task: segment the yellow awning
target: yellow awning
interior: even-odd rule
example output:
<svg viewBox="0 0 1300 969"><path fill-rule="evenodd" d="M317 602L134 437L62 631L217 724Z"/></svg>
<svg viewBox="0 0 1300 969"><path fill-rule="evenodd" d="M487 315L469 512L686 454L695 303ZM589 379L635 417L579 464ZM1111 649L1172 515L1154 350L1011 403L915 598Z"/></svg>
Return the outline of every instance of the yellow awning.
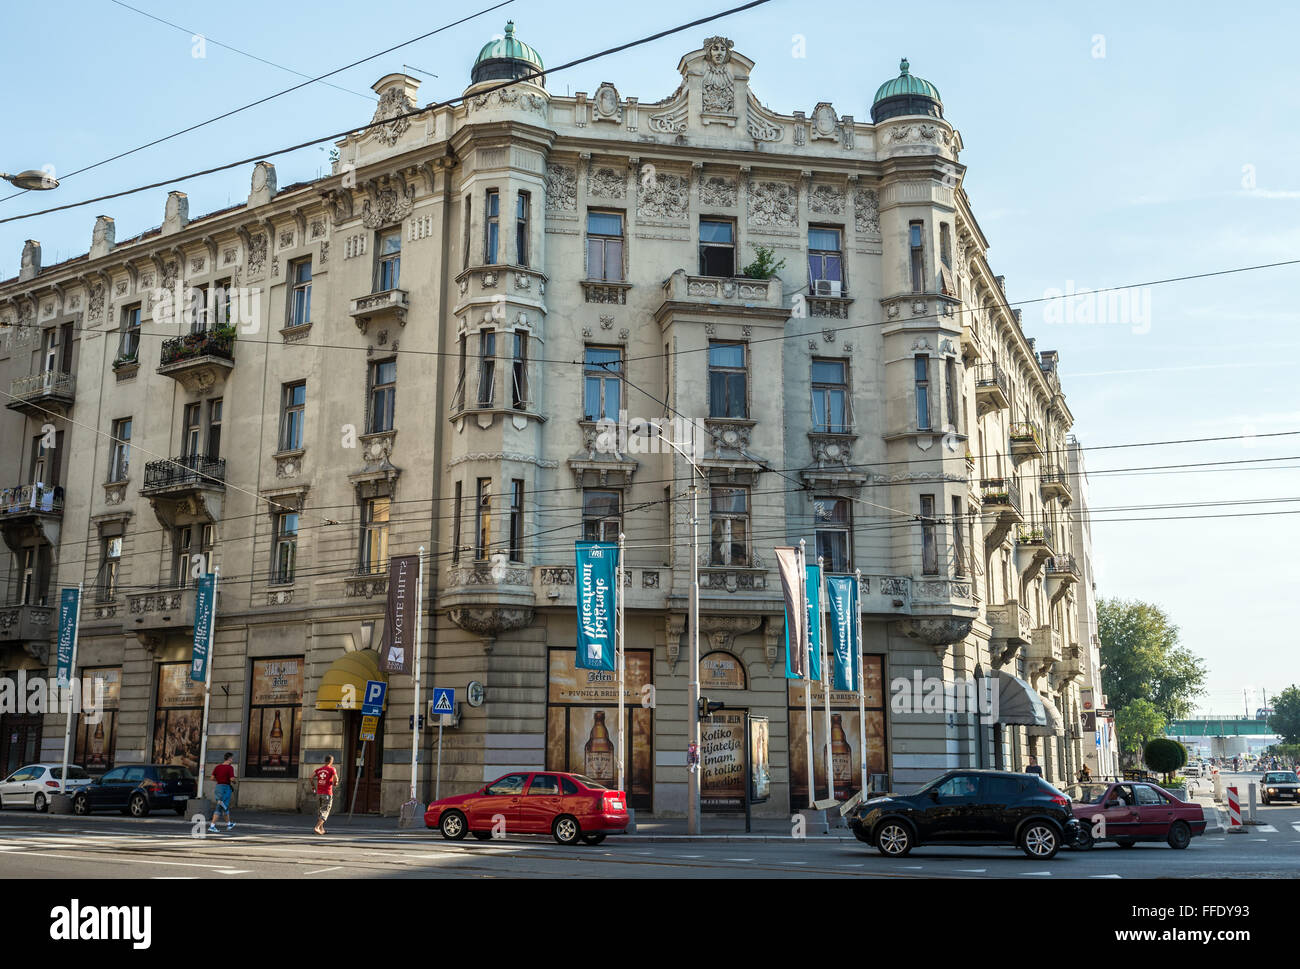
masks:
<svg viewBox="0 0 1300 969"><path fill-rule="evenodd" d="M349 651L332 663L322 679L317 691L316 710L360 710L367 680L378 680L387 683L387 677L379 668L377 652L370 650ZM386 712L386 696L384 706Z"/></svg>

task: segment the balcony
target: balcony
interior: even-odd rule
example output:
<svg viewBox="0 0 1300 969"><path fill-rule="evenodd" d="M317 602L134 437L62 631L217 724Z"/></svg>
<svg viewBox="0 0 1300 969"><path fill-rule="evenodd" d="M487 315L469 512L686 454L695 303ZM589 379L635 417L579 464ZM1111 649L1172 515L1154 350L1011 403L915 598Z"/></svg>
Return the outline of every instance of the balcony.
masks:
<svg viewBox="0 0 1300 969"><path fill-rule="evenodd" d="M55 607L20 604L0 608L0 643L22 644L36 659L45 659L48 655L48 645L52 640L56 624Z"/></svg>
<svg viewBox="0 0 1300 969"><path fill-rule="evenodd" d="M663 301L655 313L656 319L664 328L678 312L712 317L721 316L743 319L747 322L783 326L791 315L791 308L785 307L781 280L775 277L769 280L688 275L685 270L678 269L662 283Z"/></svg>
<svg viewBox="0 0 1300 969"><path fill-rule="evenodd" d="M183 455L178 457L150 462L145 466L144 481L139 490L141 495L150 499L160 523L169 528L178 523L178 515L182 514L214 522L220 519L221 500L225 491L226 460L200 455Z"/></svg>
<svg viewBox="0 0 1300 969"><path fill-rule="evenodd" d="M1017 650L1029 644L1032 640L1032 626L1029 612L1016 601L1012 600L1001 604L990 605L986 612L986 617L991 629L990 644L994 665L999 666L1005 665L1013 658Z"/></svg>
<svg viewBox="0 0 1300 969"><path fill-rule="evenodd" d="M1055 674L1062 666L1064 659L1061 635L1049 626L1041 626L1033 629L1031 642L1026 652L1026 666L1031 679L1037 679L1044 675Z"/></svg>
<svg viewBox="0 0 1300 969"><path fill-rule="evenodd" d="M1020 523L1023 519L1018 481L1013 478L994 478L992 479L981 479L980 483L982 504L987 508L996 509L1001 517L1011 518L1015 523Z"/></svg>
<svg viewBox="0 0 1300 969"><path fill-rule="evenodd" d="M476 560L470 555L462 555L462 562L448 568L438 596L438 609L447 611L449 618L461 628L476 635L491 639L503 633L528 626L533 620L537 599L534 584L534 570L527 565L507 561L504 551L490 559Z"/></svg>
<svg viewBox="0 0 1300 969"><path fill-rule="evenodd" d="M1047 559L1045 566L1050 602L1054 605L1070 587L1078 582L1080 574L1079 567L1073 555L1067 553L1053 556Z"/></svg>
<svg viewBox="0 0 1300 969"><path fill-rule="evenodd" d="M1008 409L1010 405L1010 382L1004 371L997 364L985 364L976 370L975 382L977 411L977 416L982 417L995 411Z"/></svg>
<svg viewBox="0 0 1300 969"><path fill-rule="evenodd" d="M1010 450L1012 457L1017 463L1034 458L1040 458L1044 457L1043 433L1035 421L1021 421L1011 423L1010 434Z"/></svg>
<svg viewBox="0 0 1300 969"><path fill-rule="evenodd" d="M127 635L135 635L145 647L155 651L162 646L168 633L173 632L192 634L197 589L189 586L126 595L126 607L122 631ZM216 616L220 614L222 593L218 585Z"/></svg>
<svg viewBox="0 0 1300 969"><path fill-rule="evenodd" d="M234 365L233 359L234 327L227 326L214 330L205 330L164 341L161 347L160 363L157 373L178 380L189 392L204 393L223 382Z"/></svg>
<svg viewBox="0 0 1300 969"><path fill-rule="evenodd" d="M1060 467L1053 466L1044 470L1039 479L1040 493L1044 501L1056 498L1061 500L1064 505L1072 502L1072 494L1070 486L1068 473Z"/></svg>
<svg viewBox="0 0 1300 969"><path fill-rule="evenodd" d="M58 486L50 487L39 482L0 490L0 527L5 543L15 551L31 539L58 547L64 499L64 489Z"/></svg>
<svg viewBox="0 0 1300 969"><path fill-rule="evenodd" d="M349 314L361 333L365 334L370 322L392 320L404 327L409 306L407 291L400 289L391 289L363 296L351 300Z"/></svg>
<svg viewBox="0 0 1300 969"><path fill-rule="evenodd" d="M47 419L50 415L66 416L73 406L75 395L75 378L73 374L56 371L45 371L14 379L10 387L10 398L6 407L39 420Z"/></svg>
<svg viewBox="0 0 1300 969"><path fill-rule="evenodd" d="M978 363L987 356L979 328L979 321L972 310L966 308L961 313L962 333L960 343L963 362L969 367Z"/></svg>

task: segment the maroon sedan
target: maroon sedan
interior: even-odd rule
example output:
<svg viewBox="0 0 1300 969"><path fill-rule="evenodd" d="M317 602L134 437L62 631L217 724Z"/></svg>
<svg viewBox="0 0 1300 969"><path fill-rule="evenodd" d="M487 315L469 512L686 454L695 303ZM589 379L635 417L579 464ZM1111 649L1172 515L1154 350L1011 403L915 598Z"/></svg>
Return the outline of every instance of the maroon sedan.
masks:
<svg viewBox="0 0 1300 969"><path fill-rule="evenodd" d="M519 772L503 776L475 792L443 798L430 804L425 815L426 827L439 829L446 840L461 840L470 832L479 840L489 840L496 831L501 835L550 833L559 844L570 845L580 840L590 845L599 844L608 834L624 832L629 822L625 792L612 790L582 775L558 772Z"/></svg>
<svg viewBox="0 0 1300 969"><path fill-rule="evenodd" d="M1203 835L1207 822L1200 804L1185 802L1152 783L1130 782L1095 782L1068 787L1074 814L1086 827L1088 837L1075 846L1082 849L1091 848L1093 841L1108 841L1130 848L1139 841L1166 842L1175 849L1185 849L1193 836Z"/></svg>

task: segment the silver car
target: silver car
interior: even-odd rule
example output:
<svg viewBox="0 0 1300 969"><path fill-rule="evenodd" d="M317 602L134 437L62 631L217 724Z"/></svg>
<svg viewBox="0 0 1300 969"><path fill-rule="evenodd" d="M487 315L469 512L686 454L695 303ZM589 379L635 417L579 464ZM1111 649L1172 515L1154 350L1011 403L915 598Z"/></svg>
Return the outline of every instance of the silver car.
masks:
<svg viewBox="0 0 1300 969"><path fill-rule="evenodd" d="M59 792L62 773L62 764L35 764L21 767L0 783L0 808L17 807L31 807L40 813L47 809L50 796ZM92 776L79 766L70 765L68 769L67 791L71 792L90 785Z"/></svg>

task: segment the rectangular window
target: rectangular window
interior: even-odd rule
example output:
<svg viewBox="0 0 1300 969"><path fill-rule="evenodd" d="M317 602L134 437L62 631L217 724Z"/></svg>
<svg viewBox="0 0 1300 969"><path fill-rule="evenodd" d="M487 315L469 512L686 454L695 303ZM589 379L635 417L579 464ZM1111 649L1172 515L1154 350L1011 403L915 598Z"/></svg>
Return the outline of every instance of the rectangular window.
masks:
<svg viewBox="0 0 1300 969"><path fill-rule="evenodd" d="M458 563L460 559L461 545L462 511L463 490L461 481L455 481L454 486L451 562Z"/></svg>
<svg viewBox="0 0 1300 969"><path fill-rule="evenodd" d="M190 332L195 334L206 332L208 325L208 291L206 286L189 287L189 304L187 314Z"/></svg>
<svg viewBox="0 0 1300 969"><path fill-rule="evenodd" d="M122 551L122 535L101 538L101 561L96 583L100 600L108 600L114 598L117 592Z"/></svg>
<svg viewBox="0 0 1300 969"><path fill-rule="evenodd" d="M523 506L524 498L524 482L520 479L513 479L512 483L509 530L510 550L510 560L516 562L522 562L522 549L524 510Z"/></svg>
<svg viewBox="0 0 1300 969"><path fill-rule="evenodd" d="M586 346L584 361L584 421L618 420L621 406L621 379L622 373L621 348Z"/></svg>
<svg viewBox="0 0 1300 969"><path fill-rule="evenodd" d="M198 580L194 573L205 574L211 572L213 568L212 554L213 532L211 525L184 525L173 529L173 546L174 568L173 578L175 587L193 587Z"/></svg>
<svg viewBox="0 0 1300 969"><path fill-rule="evenodd" d="M279 449L281 452L303 450L305 413L306 381L300 381L283 385L282 396Z"/></svg>
<svg viewBox="0 0 1300 969"><path fill-rule="evenodd" d="M217 460L220 456L221 437L223 406L223 398L216 398L208 402L208 412L207 445L206 456L210 459Z"/></svg>
<svg viewBox="0 0 1300 969"><path fill-rule="evenodd" d="M291 584L294 580L294 576L299 525L299 514L286 512L276 515L272 583L277 584Z"/></svg>
<svg viewBox="0 0 1300 969"><path fill-rule="evenodd" d="M736 273L735 254L735 224L728 220L718 220L700 219L699 253L699 269L701 276L734 277Z"/></svg>
<svg viewBox="0 0 1300 969"><path fill-rule="evenodd" d="M60 363L59 342L59 328L51 327L44 330L43 343L42 361L41 372L48 373L57 371Z"/></svg>
<svg viewBox="0 0 1300 969"><path fill-rule="evenodd" d="M25 605L36 604L37 590L37 578L36 574L37 562L36 549L30 545L22 549L20 556L20 604Z"/></svg>
<svg viewBox="0 0 1300 969"><path fill-rule="evenodd" d="M383 292L400 288L401 230L395 230L380 234L377 250L377 267L375 292Z"/></svg>
<svg viewBox="0 0 1300 969"><path fill-rule="evenodd" d="M951 229L949 224L945 222L940 224L940 258L944 267L951 270L952 266L951 247Z"/></svg>
<svg viewBox="0 0 1300 969"><path fill-rule="evenodd" d="M182 454L187 457L194 457L200 455L201 437L201 404L197 402L184 406L184 425Z"/></svg>
<svg viewBox="0 0 1300 969"><path fill-rule="evenodd" d="M463 269L469 267L469 252L471 244L471 230L472 196L467 195L464 200L463 241L464 239L463 252Z"/></svg>
<svg viewBox="0 0 1300 969"><path fill-rule="evenodd" d="M952 497L952 519L951 528L953 539L953 551L955 563L954 574L958 577L965 577L967 573L966 551L963 530L962 500L958 497Z"/></svg>
<svg viewBox="0 0 1300 969"><path fill-rule="evenodd" d="M595 542L617 542L618 536L622 529L621 512L621 492L613 490L584 489L582 497L583 506L583 540Z"/></svg>
<svg viewBox="0 0 1300 969"><path fill-rule="evenodd" d="M748 418L746 351L745 343L711 341L709 348L709 396L710 418Z"/></svg>
<svg viewBox="0 0 1300 969"><path fill-rule="evenodd" d="M214 287L212 297L211 315L215 326L219 327L227 325L231 322L231 296L232 278L226 278L217 281Z"/></svg>
<svg viewBox="0 0 1300 969"><path fill-rule="evenodd" d="M113 421L112 428L112 447L110 460L109 481L114 482L126 481L129 471L130 444L132 429L132 419L129 417Z"/></svg>
<svg viewBox="0 0 1300 969"><path fill-rule="evenodd" d="M743 488L712 488L710 496L711 506L711 540L710 563L716 566L748 567L749 511L748 490Z"/></svg>
<svg viewBox="0 0 1300 969"><path fill-rule="evenodd" d="M479 478L477 481L475 527L475 558L481 560L487 557L491 539L491 478Z"/></svg>
<svg viewBox="0 0 1300 969"><path fill-rule="evenodd" d="M385 498L366 499L362 505L359 568L359 572L366 574L385 573L388 569L388 540L391 509L391 499Z"/></svg>
<svg viewBox="0 0 1300 969"><path fill-rule="evenodd" d="M249 777L296 778L299 772L299 760L301 741L301 719L305 664L302 656L252 660L247 756L243 766L244 774Z"/></svg>
<svg viewBox="0 0 1300 969"><path fill-rule="evenodd" d="M623 268L623 217L621 213L607 212L587 212L587 279L606 281L622 281L624 277Z"/></svg>
<svg viewBox="0 0 1300 969"><path fill-rule="evenodd" d="M485 263L492 266L498 262L499 246L499 220L500 216L499 207L500 200L498 190L487 190L485 214L486 218L485 231Z"/></svg>
<svg viewBox="0 0 1300 969"><path fill-rule="evenodd" d="M458 340L458 377L453 402L453 413L458 413L465 408L465 387L467 372L467 345L468 339L467 334L462 333Z"/></svg>
<svg viewBox="0 0 1300 969"><path fill-rule="evenodd" d="M838 228L810 227L808 241L809 275L812 295L843 295L841 233ZM833 285L818 287L817 282L829 283Z"/></svg>
<svg viewBox="0 0 1300 969"><path fill-rule="evenodd" d="M917 425L918 430L926 430L931 428L930 408L929 363L929 357L924 355L916 355L915 360L915 386Z"/></svg>
<svg viewBox="0 0 1300 969"><path fill-rule="evenodd" d="M368 433L377 433L392 430L394 425L396 378L396 360L372 362L370 366L370 409Z"/></svg>
<svg viewBox="0 0 1300 969"><path fill-rule="evenodd" d="M495 394L495 331L491 329L480 330L479 375L479 382L477 398L479 408L493 405Z"/></svg>
<svg viewBox="0 0 1300 969"><path fill-rule="evenodd" d="M817 555L821 557L826 570L833 573L846 573L851 571L851 523L848 499L829 497L814 498L814 511Z"/></svg>
<svg viewBox="0 0 1300 969"><path fill-rule="evenodd" d="M156 695L152 763L174 765L194 771L198 770L203 716L203 684L190 679L191 662L187 661L159 664ZM129 779L128 768L117 768ZM127 758L134 761L139 757L137 753ZM139 780L143 780L143 768L134 768L142 773Z"/></svg>
<svg viewBox="0 0 1300 969"><path fill-rule="evenodd" d="M32 439L31 461L28 480L32 484L52 484L46 475L51 471L52 456L43 445L44 435L36 435Z"/></svg>
<svg viewBox="0 0 1300 969"><path fill-rule="evenodd" d="M120 361L137 360L140 341L141 319L141 308L139 304L124 309L118 355Z"/></svg>
<svg viewBox="0 0 1300 969"><path fill-rule="evenodd" d="M936 544L934 514L934 495L920 495L920 502L921 512L923 575L938 575L937 548Z"/></svg>
<svg viewBox="0 0 1300 969"><path fill-rule="evenodd" d="M290 308L289 327L300 326L311 323L311 292L312 270L310 258L290 264L290 277L292 288L290 299Z"/></svg>
<svg viewBox="0 0 1300 969"><path fill-rule="evenodd" d="M517 198L516 227L516 257L517 265L524 267L529 265L528 255L530 194L526 192L519 192Z"/></svg>
<svg viewBox="0 0 1300 969"><path fill-rule="evenodd" d="M957 430L957 402L955 372L955 365L952 357L946 357L944 361L945 387L945 399L947 422L950 429Z"/></svg>
<svg viewBox="0 0 1300 969"><path fill-rule="evenodd" d="M909 226L909 239L912 291L917 293L926 292L925 281L924 250L923 243L923 222L912 222Z"/></svg>
<svg viewBox="0 0 1300 969"><path fill-rule="evenodd" d="M826 433L848 433L850 428L848 405L847 361L813 358L811 375L813 426L815 431Z"/></svg>
<svg viewBox="0 0 1300 969"><path fill-rule="evenodd" d="M514 339L514 348L512 370L512 407L517 410L525 410L528 406L528 369L527 348L528 334L524 331L515 331L513 335Z"/></svg>

